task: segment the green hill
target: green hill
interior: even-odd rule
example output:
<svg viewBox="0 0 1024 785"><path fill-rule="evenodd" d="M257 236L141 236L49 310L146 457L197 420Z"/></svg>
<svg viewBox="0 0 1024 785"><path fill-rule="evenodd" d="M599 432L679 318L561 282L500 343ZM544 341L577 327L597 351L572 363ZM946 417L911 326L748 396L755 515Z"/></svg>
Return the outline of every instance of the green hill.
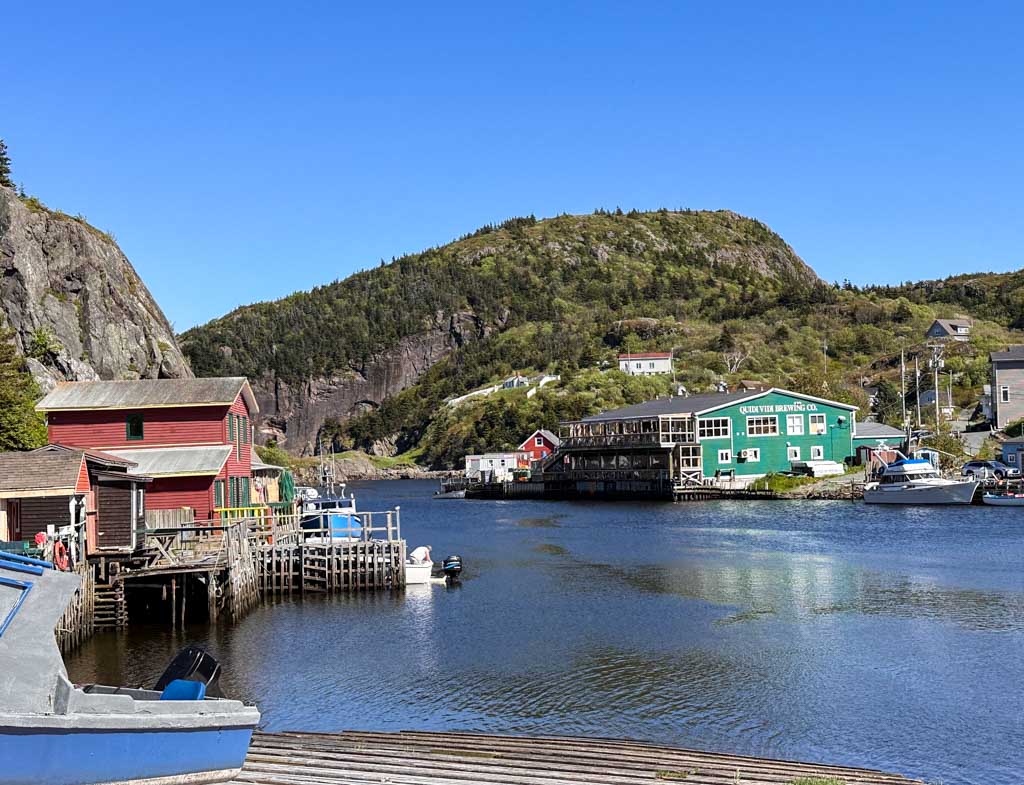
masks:
<svg viewBox="0 0 1024 785"><path fill-rule="evenodd" d="M671 379L635 379L613 370L620 350L675 349L678 380L692 390L707 389L716 381L750 378L862 403L861 380L891 374L901 344L913 349L934 317L964 310L960 299L942 300L922 285L864 291L822 282L779 236L759 222L730 212L662 211L514 219L453 242L279 301L246 306L180 337L197 375L244 374L254 380L264 413L261 431L296 452L308 452L319 437L332 439L338 447L359 447L387 453L415 449L425 463L446 466L466 452L510 446L536 426L554 427L558 420L671 391ZM960 374L961 396L970 397L984 380L983 353L1007 339L1010 302L985 296L1001 306L978 310L997 321L979 323L974 343L949 362ZM515 373L559 373L563 379L528 398L524 391L506 391L451 407L444 401Z"/></svg>

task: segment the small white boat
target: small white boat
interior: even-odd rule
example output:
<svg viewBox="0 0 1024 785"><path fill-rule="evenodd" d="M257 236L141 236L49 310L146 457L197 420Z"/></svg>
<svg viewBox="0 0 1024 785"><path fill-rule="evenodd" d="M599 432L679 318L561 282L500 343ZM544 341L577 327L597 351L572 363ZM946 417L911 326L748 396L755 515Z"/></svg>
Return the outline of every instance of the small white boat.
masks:
<svg viewBox="0 0 1024 785"><path fill-rule="evenodd" d="M464 499L466 496L466 489L460 489L458 490L440 490L436 492L433 497L435 499Z"/></svg>
<svg viewBox="0 0 1024 785"><path fill-rule="evenodd" d="M997 506L1024 507L1024 494L995 494L985 493L982 498L983 503L990 505Z"/></svg>
<svg viewBox="0 0 1024 785"><path fill-rule="evenodd" d="M910 505L967 504L972 503L979 482L975 480L953 480L942 477L938 471L929 461L922 459L908 459L904 457L884 466L881 478L876 482L867 483L864 489L864 502Z"/></svg>
<svg viewBox="0 0 1024 785"><path fill-rule="evenodd" d="M434 565L432 561L420 562L415 562L407 560L405 564L405 585L426 584L431 582L431 576Z"/></svg>

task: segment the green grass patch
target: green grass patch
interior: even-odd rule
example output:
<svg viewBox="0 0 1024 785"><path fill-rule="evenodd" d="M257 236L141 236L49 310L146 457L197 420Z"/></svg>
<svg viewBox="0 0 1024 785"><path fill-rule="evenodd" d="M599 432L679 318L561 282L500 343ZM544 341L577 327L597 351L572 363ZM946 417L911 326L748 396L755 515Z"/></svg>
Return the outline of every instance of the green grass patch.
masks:
<svg viewBox="0 0 1024 785"><path fill-rule="evenodd" d="M846 785L845 781L831 777L803 777L792 780L788 785Z"/></svg>
<svg viewBox="0 0 1024 785"><path fill-rule="evenodd" d="M811 484L820 480L822 478L815 478L807 476L792 476L783 474L773 473L760 478L752 483L751 487L760 490L768 490L780 493L786 492L802 486Z"/></svg>

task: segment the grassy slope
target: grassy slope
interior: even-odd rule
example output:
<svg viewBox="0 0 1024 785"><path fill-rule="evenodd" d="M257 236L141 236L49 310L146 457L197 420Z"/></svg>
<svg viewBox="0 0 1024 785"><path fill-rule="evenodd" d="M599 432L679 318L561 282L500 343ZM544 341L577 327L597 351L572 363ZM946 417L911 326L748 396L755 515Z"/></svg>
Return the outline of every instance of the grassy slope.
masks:
<svg viewBox="0 0 1024 785"><path fill-rule="evenodd" d="M758 222L725 212L658 212L644 214L568 216L537 222L520 218L449 244L277 302L248 306L183 335L183 346L200 374L240 373L298 379L361 366L410 335L444 324L454 314L472 314L479 326L450 357L430 369L416 386L387 400L381 408L350 421L344 411L323 426L338 448L366 447L376 439L397 436L401 450L417 448L416 459L433 466L450 465L466 452L511 447L535 426L554 427L559 420L671 392L670 379L636 380L606 369L620 350L675 349L679 379L691 390L707 389L715 380L750 378L863 404L860 380L895 377L900 347L919 348L931 319L968 310L982 318L971 345L952 349L946 367L959 373L958 400L975 399L987 374L986 352L1012 339L1005 325L1020 323L1024 308L1018 275L969 277L865 291L823 284L779 237ZM522 391L505 392L451 409L443 401L516 372L561 372L564 380L528 400ZM828 379L822 350L824 337L828 342ZM736 369L727 366L737 354L744 358Z"/></svg>

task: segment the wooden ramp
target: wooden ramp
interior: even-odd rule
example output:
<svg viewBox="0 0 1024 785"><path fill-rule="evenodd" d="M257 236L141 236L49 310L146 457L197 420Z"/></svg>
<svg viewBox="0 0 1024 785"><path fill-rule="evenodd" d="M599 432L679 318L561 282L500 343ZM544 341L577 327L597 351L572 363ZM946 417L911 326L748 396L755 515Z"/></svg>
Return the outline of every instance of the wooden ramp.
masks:
<svg viewBox="0 0 1024 785"><path fill-rule="evenodd" d="M253 739L244 769L234 783L269 785L326 785L384 783L399 785L434 785L438 783L498 785L635 785L642 783L685 783L689 785L786 785L808 777L810 785L909 785L915 781L877 771L708 753L629 741L564 737L521 737L452 733L403 732L398 733L348 732L333 734L305 733L257 733Z"/></svg>

